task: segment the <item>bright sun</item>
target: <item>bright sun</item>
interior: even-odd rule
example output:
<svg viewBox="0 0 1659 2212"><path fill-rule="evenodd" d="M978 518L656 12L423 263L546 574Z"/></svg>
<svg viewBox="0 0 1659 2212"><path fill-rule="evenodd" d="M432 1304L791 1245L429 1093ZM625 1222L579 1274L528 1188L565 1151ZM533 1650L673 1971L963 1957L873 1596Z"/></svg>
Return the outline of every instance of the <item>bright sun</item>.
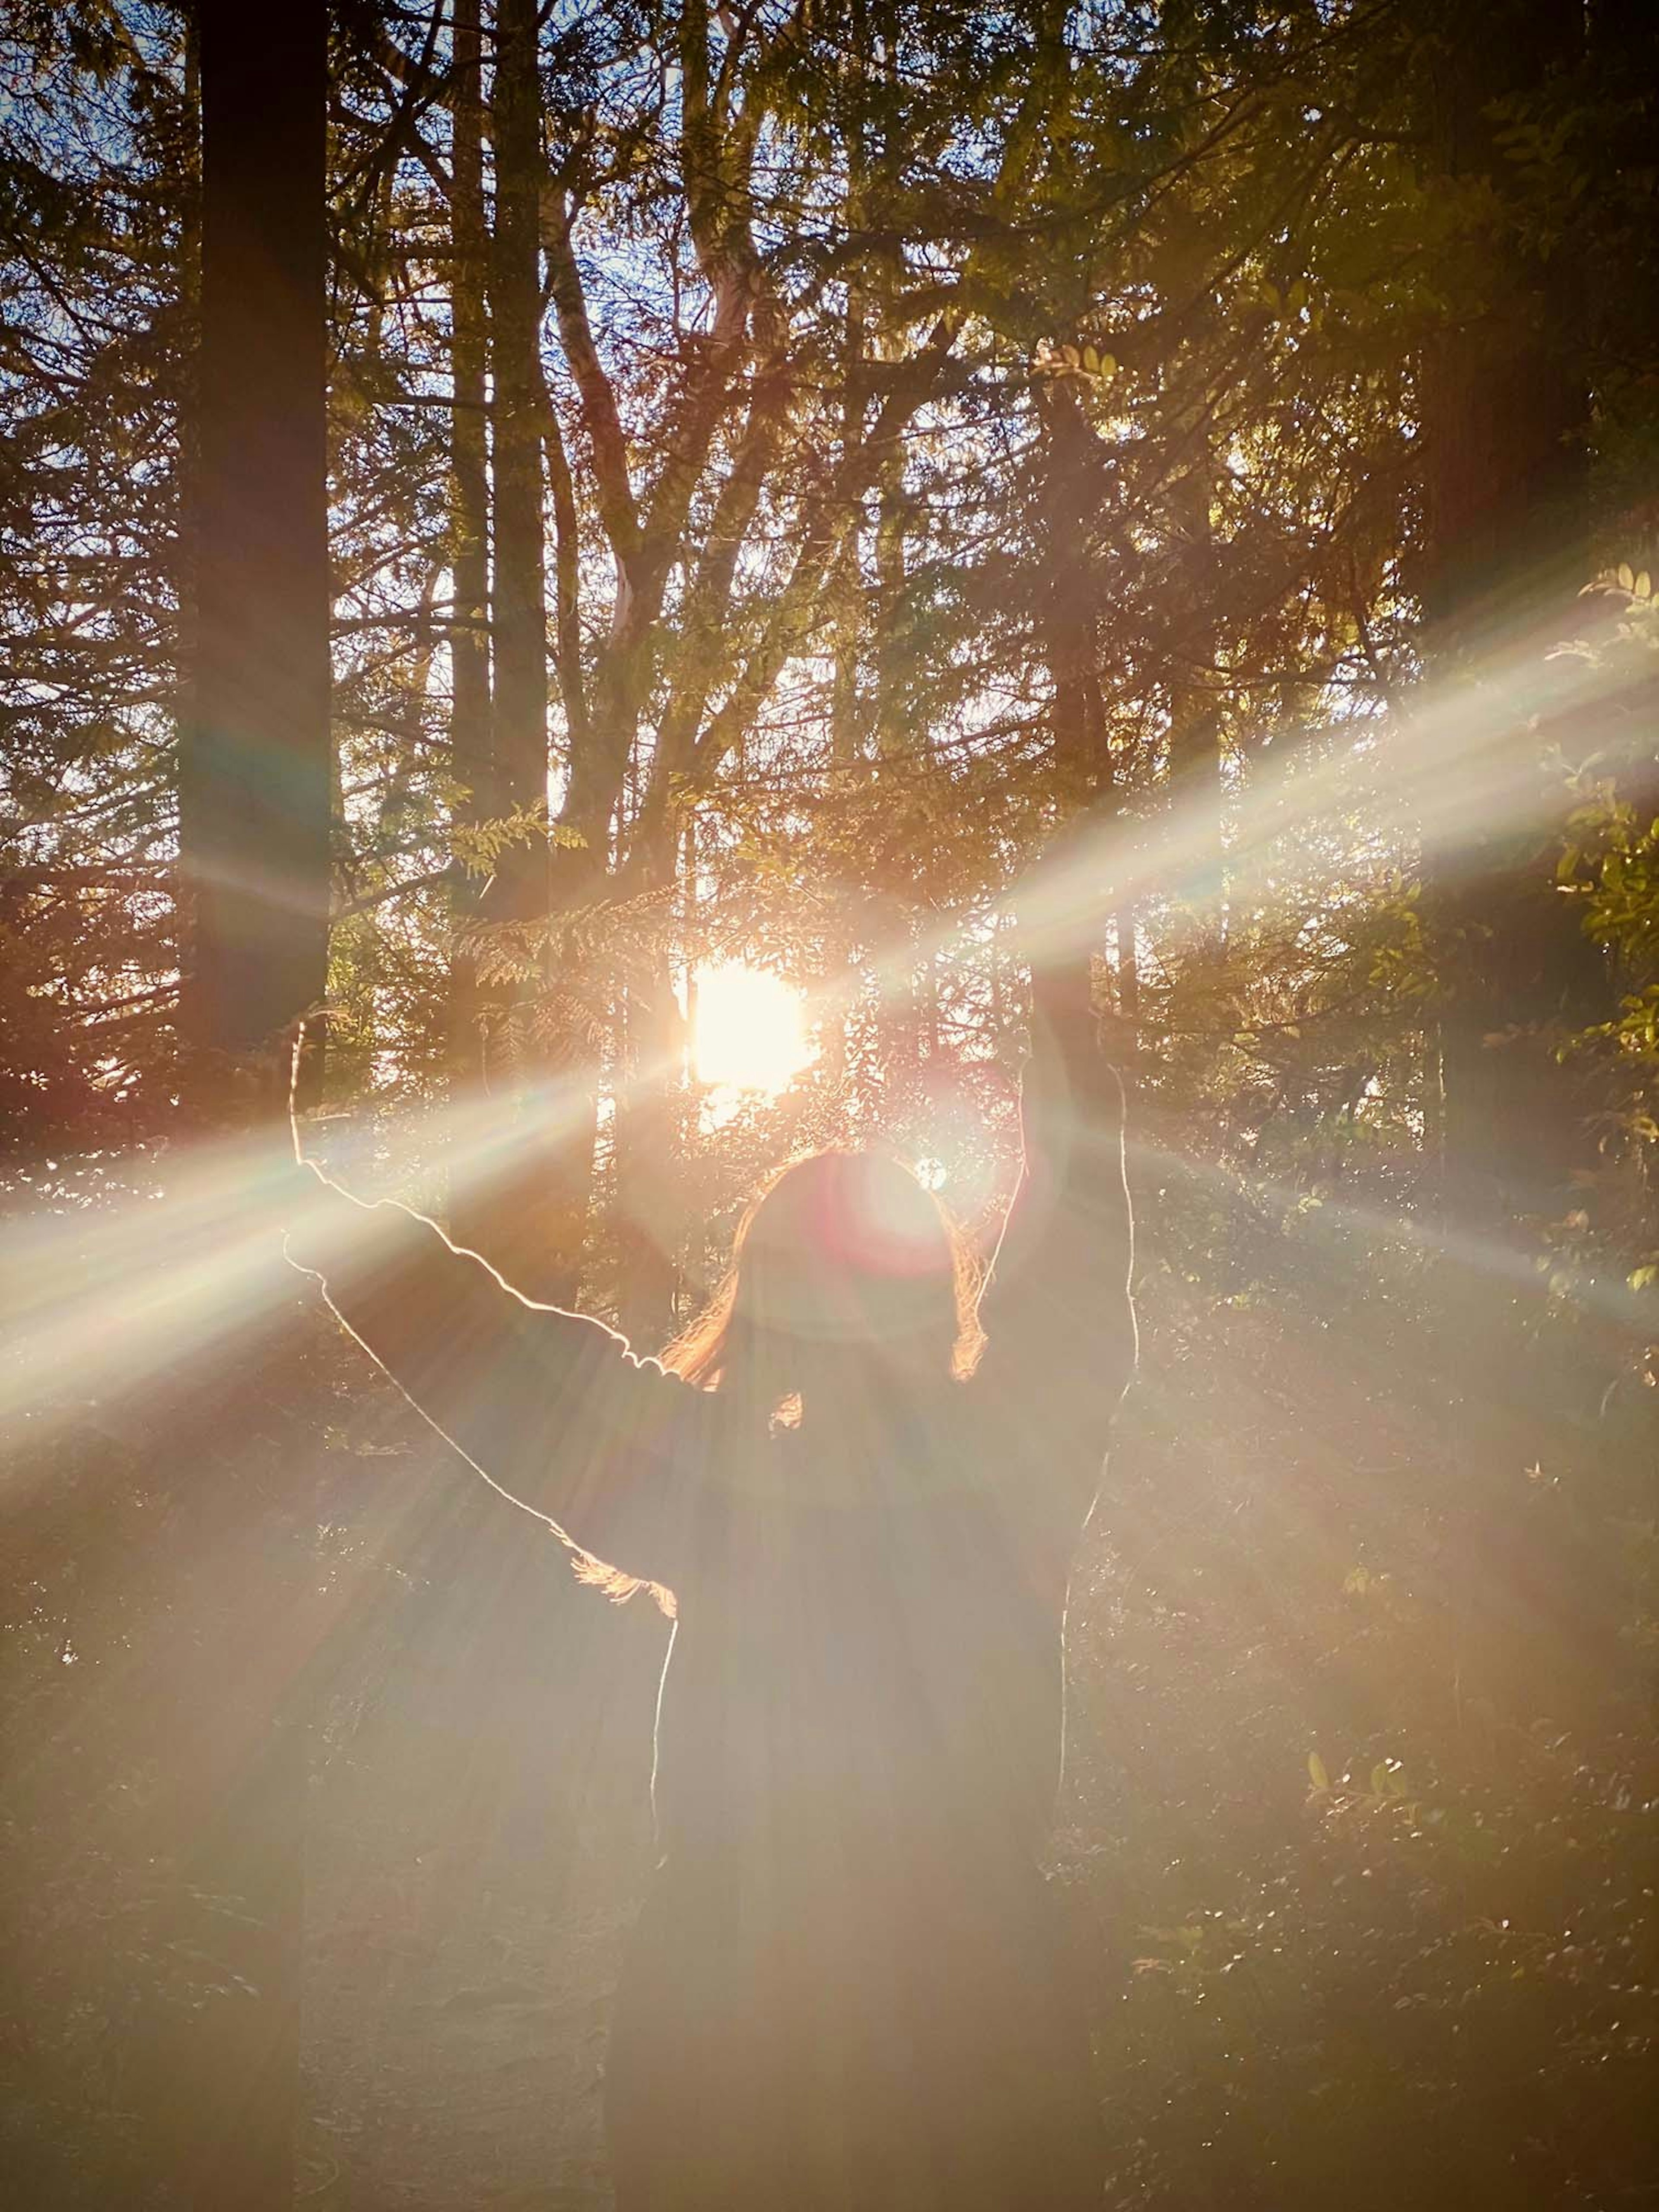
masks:
<svg viewBox="0 0 1659 2212"><path fill-rule="evenodd" d="M693 1046L696 1076L700 1084L777 1094L809 1058L800 994L774 974L738 963L698 969Z"/></svg>

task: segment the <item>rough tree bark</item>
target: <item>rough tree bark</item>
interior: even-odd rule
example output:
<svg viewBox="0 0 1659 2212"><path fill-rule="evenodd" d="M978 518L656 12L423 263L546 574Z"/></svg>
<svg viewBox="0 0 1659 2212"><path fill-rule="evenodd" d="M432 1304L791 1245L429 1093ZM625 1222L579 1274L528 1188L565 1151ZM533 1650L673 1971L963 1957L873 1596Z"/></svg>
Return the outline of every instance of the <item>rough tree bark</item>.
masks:
<svg viewBox="0 0 1659 2212"><path fill-rule="evenodd" d="M330 599L326 468L326 9L316 0L252 16L228 0L203 0L197 15L202 111L200 330L186 516L195 592L194 662L179 757L184 1093L186 1102L213 1120L226 1111L233 1066L324 995L331 882ZM212 1802L180 1847L181 1942L208 1960L237 1998L147 2037L168 2111L172 2200L211 2212L287 2212L293 2192L307 1770L305 1589L289 1582L293 1559L309 1561L299 1516L286 1498L266 1509L259 1560L292 1598L257 1656L204 1650L204 1752L179 1781ZM234 1368L270 1370L282 1350L264 1322L217 1351ZM234 1898L237 1911L206 1915L196 1899Z"/></svg>
<svg viewBox="0 0 1659 2212"><path fill-rule="evenodd" d="M908 515L905 495L905 449L902 436L894 435L876 457L872 644L876 781L891 769L901 783L924 766L931 748L928 731L912 727L908 697L908 647L904 634ZM913 1095L918 1081L931 995L931 976L919 974L915 940L917 902L911 886L894 873L874 888L878 936L874 950L878 958L878 1029L890 1100Z"/></svg>
<svg viewBox="0 0 1659 2212"><path fill-rule="evenodd" d="M1098 493L1098 467L1092 434L1074 392L1059 380L1041 398L1042 484L1040 523L1043 534L1043 574L1040 617L1053 690L1050 711L1051 752L1055 790L1066 817L1064 850L1078 852L1114 815L1116 801L1098 670L1088 531ZM1076 917L1065 911L1045 920L1030 951L1034 1015L1064 1035L1092 1020L1092 954L1101 947L1111 890L1102 858L1099 897L1091 909Z"/></svg>
<svg viewBox="0 0 1659 2212"><path fill-rule="evenodd" d="M1185 461L1170 493L1178 569L1175 597L1179 614L1168 680L1170 793L1176 819L1176 844L1171 858L1178 895L1193 913L1196 933L1192 954L1201 964L1214 964L1224 951L1225 884L1222 818L1221 720L1206 673L1214 652L1216 586L1212 520L1212 473L1208 425L1200 415L1181 424Z"/></svg>
<svg viewBox="0 0 1659 2212"><path fill-rule="evenodd" d="M1460 749L1474 744L1495 775L1495 798L1481 818L1430 825L1426 902L1440 982L1440 1188L1449 1246L1438 1276L1444 1317L1437 1386L1444 1408L1449 1551L1492 1561L1491 1574L1456 1592L1464 1641L1495 1696L1522 1711L1571 1714L1581 1696L1604 1694L1605 1623L1598 1600L1581 1607L1563 1580L1553 1524L1518 1511L1523 1470L1595 1449L1574 1413L1596 1409L1604 1382L1592 1337L1566 1352L1559 1331L1537 1328L1549 1297L1545 1228L1573 1205L1572 1171L1594 1164L1583 1066L1558 1057L1559 1040L1603 1012L1606 981L1574 902L1558 894L1554 869L1570 800L1547 767L1551 647L1561 634L1588 570L1586 457L1590 412L1577 269L1540 241L1521 171L1499 142L1505 102L1548 104L1556 80L1577 64L1585 16L1577 0L1462 0L1428 9L1423 106L1433 183L1458 217L1436 286L1454 306L1422 366L1420 411L1425 466L1427 704L1449 751L1446 785L1455 791Z"/></svg>
<svg viewBox="0 0 1659 2212"><path fill-rule="evenodd" d="M535 0L498 0L492 117L496 173L495 225L489 294L494 393L495 534L495 574L494 636L495 757L503 802L525 806L545 800L548 768L548 678L543 488L539 204L543 161ZM510 847L496 872L493 912L501 919L533 922L546 914L549 850L542 841Z"/></svg>
<svg viewBox="0 0 1659 2212"><path fill-rule="evenodd" d="M453 603L449 641L452 681L451 736L453 773L465 793L458 811L465 823L490 820L496 811L491 711L489 623L489 501L487 416L487 254L483 177L483 112L479 0L454 0L452 109L451 299L453 396L450 452L450 551ZM457 1091L463 1096L483 1074L482 997L471 962L463 955L452 963L450 1011L451 1068ZM476 917L479 904L477 884L458 870L453 908L458 927ZM455 1227L467 1242L465 1213L470 1194L463 1176L457 1181Z"/></svg>
<svg viewBox="0 0 1659 2212"><path fill-rule="evenodd" d="M190 520L197 599L195 663L179 760L180 872L185 891L180 1014L211 1105L222 1057L252 1050L324 994L330 896L331 765L325 395L326 232L325 213L325 19L320 5L304 0L257 26L225 0L204 0L199 21L203 109L200 325Z"/></svg>
<svg viewBox="0 0 1659 2212"><path fill-rule="evenodd" d="M1584 580L1584 471L1589 400L1580 359L1571 270L1529 250L1518 234L1520 180L1495 140L1494 102L1539 92L1577 55L1583 12L1572 0L1516 0L1496 10L1462 1L1436 14L1437 34L1426 109L1437 172L1454 194L1483 182L1457 256L1461 310L1432 344L1422 374L1422 413L1427 459L1428 568L1424 590L1431 670L1441 687L1468 686L1469 734L1501 707L1479 679L1505 656L1532 655L1541 694L1550 618ZM1532 803L1523 829L1465 823L1432 860L1442 953L1444 1194L1449 1215L1474 1234L1507 1237L1513 1221L1556 1209L1583 1147L1582 1106L1552 1047L1561 1028L1590 1018L1599 988L1599 961L1554 884L1559 811L1550 805L1541 758L1547 735L1519 720L1498 736L1508 779Z"/></svg>
<svg viewBox="0 0 1659 2212"><path fill-rule="evenodd" d="M500 813L546 805L549 767L546 568L543 481L545 392L541 364L541 203L544 179L536 0L498 0L490 118L495 169L495 216L489 291L493 398L494 527L492 797ZM477 1182L462 1200L469 1239L526 1295L568 1306L574 1300L580 1276L587 1171L573 1192L564 1169L568 1150L565 1095L544 998L553 963L538 936L548 926L553 890L550 842L543 835L507 846L482 900L482 920L516 929L530 975L489 993L488 1066L490 1085L517 1102L511 1144L487 1182ZM591 1118L584 1095L574 1091L570 1107L579 1122Z"/></svg>

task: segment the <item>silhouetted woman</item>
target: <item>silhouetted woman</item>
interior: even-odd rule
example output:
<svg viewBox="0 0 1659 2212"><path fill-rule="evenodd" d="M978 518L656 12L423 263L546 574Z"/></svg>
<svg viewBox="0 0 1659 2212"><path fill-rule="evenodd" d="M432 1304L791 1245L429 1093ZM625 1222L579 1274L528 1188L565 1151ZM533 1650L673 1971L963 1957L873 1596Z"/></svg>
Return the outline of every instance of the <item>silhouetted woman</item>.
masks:
<svg viewBox="0 0 1659 2212"><path fill-rule="evenodd" d="M1024 1169L982 1297L939 1204L897 1164L876 1155L827 1152L784 1169L748 1209L728 1279L707 1316L657 1364L593 1321L531 1304L428 1223L392 1204L364 1207L334 1189L291 1242L348 1326L432 1422L482 1471L579 1547L588 1577L672 1590L678 1616L659 1706L655 1802L663 1859L629 1951L606 2064L606 2116L620 2212L806 2212L1078 2207L1099 2202L1087 2028L1041 1863L1062 1750L1062 1624L1070 1555L1096 1494L1110 1420L1134 1362L1120 1090L1085 1018L1041 1034L1022 1089Z"/></svg>

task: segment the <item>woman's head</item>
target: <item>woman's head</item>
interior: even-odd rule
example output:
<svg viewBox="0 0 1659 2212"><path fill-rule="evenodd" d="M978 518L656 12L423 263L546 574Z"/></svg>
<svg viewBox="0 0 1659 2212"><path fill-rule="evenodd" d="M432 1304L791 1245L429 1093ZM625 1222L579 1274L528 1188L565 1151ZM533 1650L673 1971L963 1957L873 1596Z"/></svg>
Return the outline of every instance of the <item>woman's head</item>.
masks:
<svg viewBox="0 0 1659 2212"><path fill-rule="evenodd" d="M939 1203L902 1164L877 1153L831 1151L801 1158L781 1170L752 1201L738 1227L730 1273L706 1313L664 1356L667 1364L690 1380L751 1395L769 1414L784 1401L852 1377L887 1378L908 1387L947 1380L969 1364L973 1337L973 1261Z"/></svg>

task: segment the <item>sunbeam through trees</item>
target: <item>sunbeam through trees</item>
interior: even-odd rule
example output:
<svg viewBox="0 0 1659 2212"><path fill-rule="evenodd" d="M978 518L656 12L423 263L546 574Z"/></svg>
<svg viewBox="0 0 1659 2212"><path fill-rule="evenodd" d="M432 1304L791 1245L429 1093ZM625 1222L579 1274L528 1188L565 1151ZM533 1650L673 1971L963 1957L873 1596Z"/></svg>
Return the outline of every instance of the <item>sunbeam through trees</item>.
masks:
<svg viewBox="0 0 1659 2212"><path fill-rule="evenodd" d="M1659 2023L1659 18L1628 0L291 0L20 4L0 31L0 1435L2 1438L0 2196L27 2209L581 2207L1390 2212L1659 2205L1651 2095Z"/></svg>

